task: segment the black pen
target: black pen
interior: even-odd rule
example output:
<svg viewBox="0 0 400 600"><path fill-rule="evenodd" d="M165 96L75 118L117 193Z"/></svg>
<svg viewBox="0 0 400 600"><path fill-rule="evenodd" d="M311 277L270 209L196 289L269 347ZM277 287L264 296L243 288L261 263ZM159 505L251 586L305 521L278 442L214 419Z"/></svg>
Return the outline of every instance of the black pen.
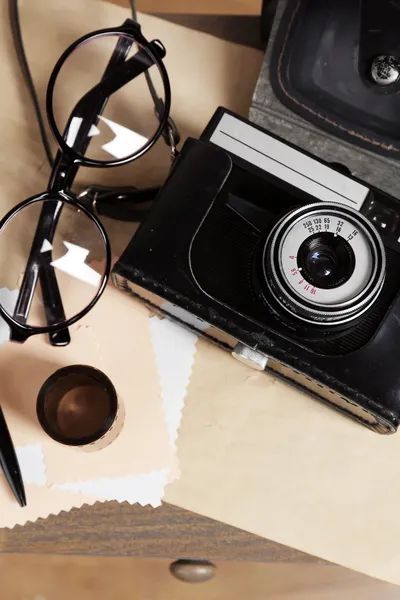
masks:
<svg viewBox="0 0 400 600"><path fill-rule="evenodd" d="M0 466L10 487L21 507L26 506L26 496L22 477L14 446L9 432L2 409L0 408Z"/></svg>

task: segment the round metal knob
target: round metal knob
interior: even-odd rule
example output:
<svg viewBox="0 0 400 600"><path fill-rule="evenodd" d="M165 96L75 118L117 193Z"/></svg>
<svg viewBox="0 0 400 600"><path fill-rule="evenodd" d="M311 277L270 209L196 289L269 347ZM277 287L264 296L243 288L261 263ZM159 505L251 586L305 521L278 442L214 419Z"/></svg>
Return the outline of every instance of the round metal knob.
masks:
<svg viewBox="0 0 400 600"><path fill-rule="evenodd" d="M400 63L396 58L390 55L379 55L372 61L371 70L371 75L373 82L380 86L387 86L396 83L400 78Z"/></svg>
<svg viewBox="0 0 400 600"><path fill-rule="evenodd" d="M215 576L216 566L207 561L185 560L178 560L170 565L170 572L178 580L189 583L202 583L210 580Z"/></svg>

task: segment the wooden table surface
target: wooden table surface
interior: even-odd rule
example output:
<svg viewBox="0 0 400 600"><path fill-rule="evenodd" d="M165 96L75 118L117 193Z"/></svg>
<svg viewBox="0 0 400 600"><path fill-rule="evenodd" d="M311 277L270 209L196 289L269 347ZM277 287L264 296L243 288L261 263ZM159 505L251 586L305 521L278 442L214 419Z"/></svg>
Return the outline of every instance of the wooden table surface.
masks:
<svg viewBox="0 0 400 600"><path fill-rule="evenodd" d="M214 561L221 560L278 562L323 562L316 558L224 524L178 508L168 504L156 509L112 502L107 502L85 507L35 522L9 529L0 530L0 553L62 554L151 557L204 559Z"/></svg>
<svg viewBox="0 0 400 600"><path fill-rule="evenodd" d="M261 14L262 0L136 0L137 8L140 12L157 13L193 14L236 15L255 15L259 16ZM109 0L113 3L124 7L128 6L130 0Z"/></svg>

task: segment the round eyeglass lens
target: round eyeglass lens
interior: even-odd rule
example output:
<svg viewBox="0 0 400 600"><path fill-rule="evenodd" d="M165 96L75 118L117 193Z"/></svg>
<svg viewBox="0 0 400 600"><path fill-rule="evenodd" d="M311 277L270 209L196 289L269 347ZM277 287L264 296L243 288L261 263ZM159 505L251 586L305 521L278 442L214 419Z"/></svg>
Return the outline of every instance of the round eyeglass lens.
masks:
<svg viewBox="0 0 400 600"><path fill-rule="evenodd" d="M80 44L67 56L56 78L53 95L53 109L57 130L69 147L73 149L80 157L106 163L140 155L152 144L159 128L160 122L165 116L165 88L160 68L149 51L128 35L107 34L94 37Z"/></svg>
<svg viewBox="0 0 400 600"><path fill-rule="evenodd" d="M33 202L15 210L0 226L0 304L7 314L17 322L34 328L49 327L55 328L80 315L93 301L98 299L108 274L107 249L105 238L96 221L72 204L55 199L47 199Z"/></svg>

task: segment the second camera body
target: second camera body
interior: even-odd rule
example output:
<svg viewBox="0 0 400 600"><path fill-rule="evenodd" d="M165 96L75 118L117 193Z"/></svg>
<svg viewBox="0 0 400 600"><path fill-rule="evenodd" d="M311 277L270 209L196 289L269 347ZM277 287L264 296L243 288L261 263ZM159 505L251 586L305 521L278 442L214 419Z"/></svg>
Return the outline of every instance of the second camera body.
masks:
<svg viewBox="0 0 400 600"><path fill-rule="evenodd" d="M146 222L142 225L114 269L114 281L164 313L198 331L231 352L233 356L255 368L274 372L380 433L396 432L400 416L400 362L398 354L400 335L400 210L398 200L363 183L224 109L218 109L200 140L188 139Z"/></svg>

